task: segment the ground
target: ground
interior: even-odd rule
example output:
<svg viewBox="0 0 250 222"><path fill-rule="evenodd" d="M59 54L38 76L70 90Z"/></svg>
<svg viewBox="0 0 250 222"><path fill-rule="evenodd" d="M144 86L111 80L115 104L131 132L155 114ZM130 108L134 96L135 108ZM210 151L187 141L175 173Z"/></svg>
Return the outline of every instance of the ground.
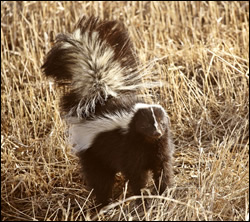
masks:
<svg viewBox="0 0 250 222"><path fill-rule="evenodd" d="M1 6L1 220L10 220L163 220L247 220L249 213L249 2L238 1L222 2L57 2L14 2L2 1ZM141 64L148 68L148 77L152 73L164 82L163 87L153 90L154 101L162 105L169 114L175 149L174 160L175 184L162 195L152 195L154 188L153 182L149 181L147 189L143 193L143 197L148 199L148 207L134 208L134 199L118 174L114 192L114 200L105 213L96 216L95 200L85 187L77 159L70 151L65 132L67 127L60 115L58 103L60 91L42 74L41 69L45 54L49 51L58 33L72 31L74 25L82 15L94 15L102 18L122 21L128 30Z"/></svg>

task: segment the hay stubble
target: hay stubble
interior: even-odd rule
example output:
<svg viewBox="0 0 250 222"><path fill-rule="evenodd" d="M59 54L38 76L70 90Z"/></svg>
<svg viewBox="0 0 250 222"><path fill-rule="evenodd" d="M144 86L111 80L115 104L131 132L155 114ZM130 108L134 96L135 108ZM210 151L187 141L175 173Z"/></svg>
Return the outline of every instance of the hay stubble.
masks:
<svg viewBox="0 0 250 222"><path fill-rule="evenodd" d="M165 192L163 196L145 196L154 189L154 185L149 181L149 190L144 191L145 198L149 199L149 207L135 209L129 193L119 182L114 190L115 200L106 213L99 215L97 219L106 220L246 220L249 210L249 87L249 2L1 2L1 207L2 220L90 220L95 214L95 210L87 210L94 206L94 199L89 196L89 192L85 189L77 160L71 153L65 136L66 124L61 120L58 105L59 91L42 75L40 67L57 33L71 31L78 18L84 15L96 15L108 19L121 19L127 27L140 59L143 64L156 60L151 70L158 73L160 78L166 81L166 85L155 92L159 101L166 109L170 117L174 141L176 146L175 159L175 186Z"/></svg>

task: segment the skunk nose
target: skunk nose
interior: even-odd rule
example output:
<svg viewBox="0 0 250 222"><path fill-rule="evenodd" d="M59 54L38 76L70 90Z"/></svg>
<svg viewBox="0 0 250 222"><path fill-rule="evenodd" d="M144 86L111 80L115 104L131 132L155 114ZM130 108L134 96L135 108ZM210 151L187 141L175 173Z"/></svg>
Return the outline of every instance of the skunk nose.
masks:
<svg viewBox="0 0 250 222"><path fill-rule="evenodd" d="M156 130L153 134L154 137L158 138L162 136L162 133L161 132L157 130L157 132Z"/></svg>

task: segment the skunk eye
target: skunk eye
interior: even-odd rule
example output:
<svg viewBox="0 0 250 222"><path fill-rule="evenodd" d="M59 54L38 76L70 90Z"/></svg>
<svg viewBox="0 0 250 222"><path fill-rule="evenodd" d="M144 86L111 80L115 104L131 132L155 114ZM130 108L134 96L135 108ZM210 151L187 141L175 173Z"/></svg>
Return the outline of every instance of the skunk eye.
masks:
<svg viewBox="0 0 250 222"><path fill-rule="evenodd" d="M162 120L161 119L160 124L164 126L165 124L166 126L166 122Z"/></svg>
<svg viewBox="0 0 250 222"><path fill-rule="evenodd" d="M161 121L160 124L163 129L167 128L167 122L163 121Z"/></svg>

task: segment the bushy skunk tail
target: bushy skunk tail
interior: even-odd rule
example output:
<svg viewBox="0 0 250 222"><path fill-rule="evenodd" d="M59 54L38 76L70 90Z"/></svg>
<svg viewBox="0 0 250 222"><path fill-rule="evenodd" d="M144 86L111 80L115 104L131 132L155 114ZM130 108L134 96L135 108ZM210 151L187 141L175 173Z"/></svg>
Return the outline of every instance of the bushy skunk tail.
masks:
<svg viewBox="0 0 250 222"><path fill-rule="evenodd" d="M95 107L97 103L104 104L108 98L123 96L127 93L134 93L146 86L142 82L142 73L138 68L137 59L134 52L133 47L127 32L123 24L116 21L100 21L99 18L91 17L87 20L84 16L77 24L72 34L58 34L55 44L46 57L45 62L42 68L46 76L51 76L60 84L67 84L70 90L62 97L61 104L62 110L70 116L75 115L79 117L88 116L95 111Z"/></svg>

